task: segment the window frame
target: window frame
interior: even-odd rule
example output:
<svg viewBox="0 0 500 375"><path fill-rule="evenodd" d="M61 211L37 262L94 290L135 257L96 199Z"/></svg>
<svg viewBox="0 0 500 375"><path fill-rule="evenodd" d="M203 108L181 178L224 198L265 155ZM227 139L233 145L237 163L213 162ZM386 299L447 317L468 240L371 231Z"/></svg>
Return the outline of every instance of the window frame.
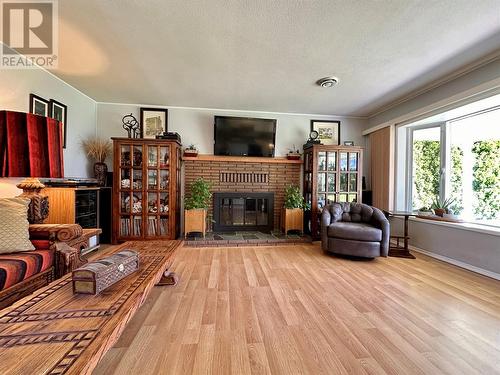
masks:
<svg viewBox="0 0 500 375"><path fill-rule="evenodd" d="M440 161L439 184L439 198L444 199L446 192L446 179L449 174L446 166L446 162L449 158L449 150L446 131L449 121L441 121L422 125L408 126L406 129L406 169L407 171L405 185L405 194L406 198L405 203L405 207L406 211L413 212L413 157L414 157L413 150L413 132L420 130L434 128L439 128L440 132Z"/></svg>

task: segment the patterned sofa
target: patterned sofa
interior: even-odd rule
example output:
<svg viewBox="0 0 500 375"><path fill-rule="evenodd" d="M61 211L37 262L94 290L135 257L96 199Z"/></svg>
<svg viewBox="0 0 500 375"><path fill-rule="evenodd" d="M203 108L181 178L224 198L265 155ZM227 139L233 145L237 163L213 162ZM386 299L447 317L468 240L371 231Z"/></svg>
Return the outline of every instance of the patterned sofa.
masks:
<svg viewBox="0 0 500 375"><path fill-rule="evenodd" d="M72 246L82 235L82 228L76 224L36 224L29 227L30 239L35 247L34 251L19 252L0 255L0 309L8 306L23 297L48 284L55 279L62 276L85 261L80 258L80 252Z"/></svg>

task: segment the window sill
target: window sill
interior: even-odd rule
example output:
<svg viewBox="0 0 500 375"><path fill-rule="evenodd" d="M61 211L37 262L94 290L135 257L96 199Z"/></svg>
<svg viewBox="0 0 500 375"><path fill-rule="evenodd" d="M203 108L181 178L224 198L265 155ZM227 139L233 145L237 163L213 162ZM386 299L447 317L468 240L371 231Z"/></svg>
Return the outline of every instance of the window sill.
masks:
<svg viewBox="0 0 500 375"><path fill-rule="evenodd" d="M456 229L470 231L492 235L496 236L500 236L500 227L498 228L485 225L476 224L470 223L462 223L444 222L422 219L420 218L410 217L409 220L421 223L424 223L432 225L437 225L449 227Z"/></svg>

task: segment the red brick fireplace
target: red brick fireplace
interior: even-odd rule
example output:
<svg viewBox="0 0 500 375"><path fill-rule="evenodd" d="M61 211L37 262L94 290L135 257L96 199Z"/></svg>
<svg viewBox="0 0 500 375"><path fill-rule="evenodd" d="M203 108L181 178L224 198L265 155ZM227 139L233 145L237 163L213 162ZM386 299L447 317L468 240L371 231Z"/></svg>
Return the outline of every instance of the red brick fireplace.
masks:
<svg viewBox="0 0 500 375"><path fill-rule="evenodd" d="M213 187L213 192L240 193L258 193L269 192L274 194L273 221L275 230L280 228L280 215L284 202L284 195L285 187L292 184L300 185L301 161L293 160L288 160L284 158L244 157L231 157L207 155L200 155L196 157L184 157L185 181L186 189L196 178L201 177L211 182ZM213 202L208 214L213 215Z"/></svg>

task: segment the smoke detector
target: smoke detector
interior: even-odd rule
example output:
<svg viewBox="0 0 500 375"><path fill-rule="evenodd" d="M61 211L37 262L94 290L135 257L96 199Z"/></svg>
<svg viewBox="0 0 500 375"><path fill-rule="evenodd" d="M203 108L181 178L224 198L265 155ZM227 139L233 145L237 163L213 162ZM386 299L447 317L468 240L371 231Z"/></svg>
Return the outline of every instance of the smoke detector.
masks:
<svg viewBox="0 0 500 375"><path fill-rule="evenodd" d="M326 88L330 88L338 84L339 80L337 77L331 76L333 77L327 77L319 79L316 83L320 86Z"/></svg>

